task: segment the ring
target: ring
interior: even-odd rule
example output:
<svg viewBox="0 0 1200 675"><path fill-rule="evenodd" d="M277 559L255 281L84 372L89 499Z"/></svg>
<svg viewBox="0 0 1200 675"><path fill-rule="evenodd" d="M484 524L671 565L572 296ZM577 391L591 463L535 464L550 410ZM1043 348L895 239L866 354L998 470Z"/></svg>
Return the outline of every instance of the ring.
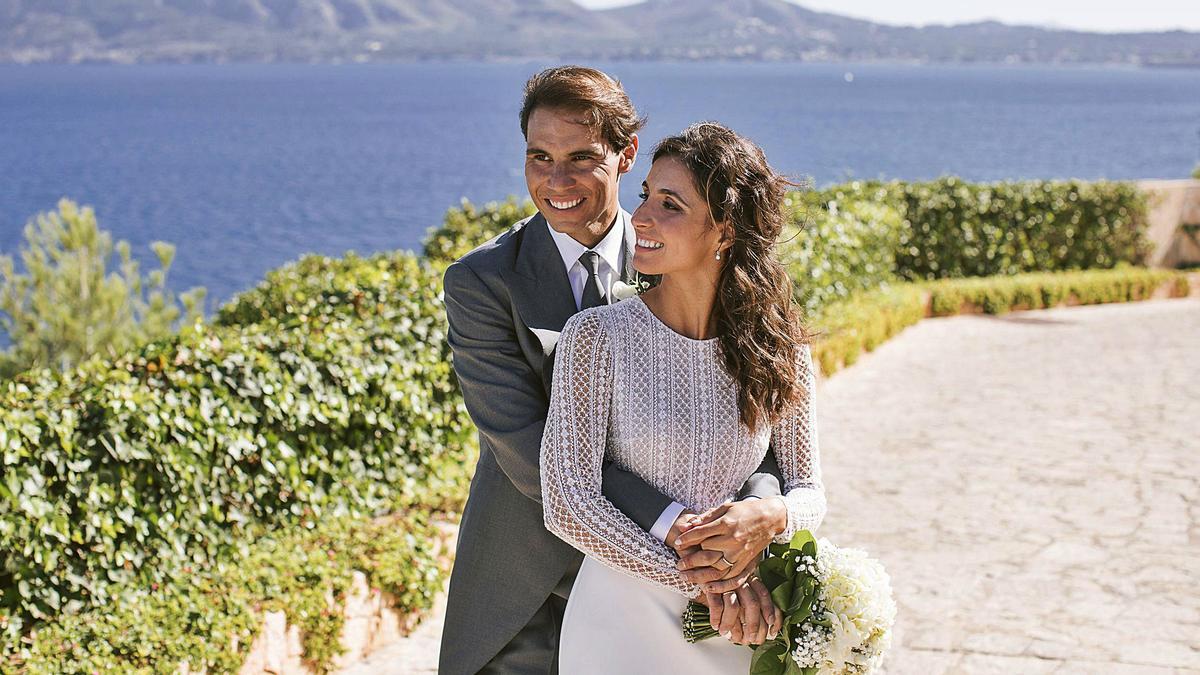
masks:
<svg viewBox="0 0 1200 675"><path fill-rule="evenodd" d="M726 559L723 552L718 562L724 562L724 567L717 567L716 561L713 566L720 570L726 570L733 567L733 563L732 563Z"/></svg>

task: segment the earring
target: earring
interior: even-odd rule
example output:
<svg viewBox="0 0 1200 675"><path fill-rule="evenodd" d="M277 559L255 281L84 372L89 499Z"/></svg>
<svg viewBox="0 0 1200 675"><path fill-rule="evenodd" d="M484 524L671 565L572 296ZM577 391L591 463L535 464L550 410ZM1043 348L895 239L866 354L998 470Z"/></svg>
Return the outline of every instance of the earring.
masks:
<svg viewBox="0 0 1200 675"><path fill-rule="evenodd" d="M719 249L718 249L715 254L715 258L716 260L720 260L721 258L721 253Z"/></svg>

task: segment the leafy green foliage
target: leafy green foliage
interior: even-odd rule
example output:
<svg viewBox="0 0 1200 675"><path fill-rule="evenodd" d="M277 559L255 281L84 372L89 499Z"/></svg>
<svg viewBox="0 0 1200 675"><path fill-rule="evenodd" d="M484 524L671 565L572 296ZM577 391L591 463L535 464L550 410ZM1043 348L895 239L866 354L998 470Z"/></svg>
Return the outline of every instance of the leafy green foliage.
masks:
<svg viewBox="0 0 1200 675"><path fill-rule="evenodd" d="M925 296L920 286L908 283L897 283L858 293L846 299L829 304L810 317L808 326L818 334L812 346L813 358L825 375L830 375L841 368L854 364L862 353L871 351L925 316Z"/></svg>
<svg viewBox="0 0 1200 675"><path fill-rule="evenodd" d="M926 316L945 316L966 313L1000 314L1014 310L1047 308L1068 304L1090 304L1144 300L1158 293L1171 297L1186 297L1190 290L1186 274L1178 271L1148 269L1123 266L1116 269L1015 275L893 284L854 295L846 300L830 303L809 319L810 327L819 333L812 347L814 358L826 376L856 362L862 353L868 352Z"/></svg>
<svg viewBox="0 0 1200 675"><path fill-rule="evenodd" d="M167 336L183 315L188 322L200 317L204 289L192 289L178 299L166 288L166 276L174 256L174 247L161 241L151 245L161 266L144 279L126 241L114 245L110 234L99 228L93 210L64 199L58 203L58 211L41 214L25 228L26 247L20 254L25 272L17 273L12 257L0 256L0 329L12 344L0 357L0 376L9 376L29 368L50 367L65 370L96 354L110 358L146 341ZM117 271L108 270L115 252L118 265Z"/></svg>
<svg viewBox="0 0 1200 675"><path fill-rule="evenodd" d="M520 200L515 196L509 196L504 202L489 202L480 208L463 198L460 207L448 209L441 226L430 230L423 242L424 255L431 263L442 268L507 229L512 225L536 212L534 205L529 199Z"/></svg>
<svg viewBox="0 0 1200 675"><path fill-rule="evenodd" d="M1200 179L1200 163L1192 170L1191 177L1194 179Z"/></svg>
<svg viewBox="0 0 1200 675"><path fill-rule="evenodd" d="M1145 300L1164 287L1167 295L1173 297L1186 296L1188 292L1186 276L1175 271L1122 267L1114 270L1095 270L1066 273L1040 273L1003 277L942 280L924 285L930 296L929 309L930 316L943 316L964 313L1002 314L1014 310L1041 309L1065 304L1080 305Z"/></svg>
<svg viewBox="0 0 1200 675"><path fill-rule="evenodd" d="M141 585L107 606L74 615L67 615L38 631L28 644L0 649L0 670L8 671L7 664L32 675L87 672L172 673L186 660L192 672L205 668L210 672L237 672L261 626L264 612L284 611L289 624L301 627L305 661L323 673L342 649L339 640L344 624L344 605L352 570L364 571L370 585L392 595L401 614L418 614L428 610L447 573L435 550L441 537L421 511L406 511L378 520L345 516L328 518L313 527L294 526L266 534L252 544L245 544L220 563L202 566L180 564L168 582Z"/></svg>
<svg viewBox="0 0 1200 675"><path fill-rule="evenodd" d="M852 185L852 189L833 188L820 192L796 193L789 195L786 208L793 215L781 238L778 255L794 280L797 300L807 314L831 302L844 299L856 292L877 287L895 279L895 252L898 246L902 222L899 212L887 202L887 190L882 188L864 189Z"/></svg>
<svg viewBox="0 0 1200 675"><path fill-rule="evenodd" d="M1123 182L1031 181L972 185L952 176L926 183L891 183L886 186L905 221L896 253L897 274L911 280L1019 274L1025 272L1112 268L1121 262L1140 264L1152 249L1146 235L1148 212L1146 197L1134 184Z"/></svg>
<svg viewBox="0 0 1200 675"><path fill-rule="evenodd" d="M103 605L134 583L164 583L173 562L211 563L259 527L316 521L337 514L374 515L414 506L455 509L463 501L474 450L469 423L449 362L438 274L410 255L335 260L313 257L275 272L262 287L241 296L218 316L218 325L196 327L107 362L95 358L63 374L45 369L27 373L0 387L0 449L3 465L0 499L0 607L11 639L30 623Z"/></svg>

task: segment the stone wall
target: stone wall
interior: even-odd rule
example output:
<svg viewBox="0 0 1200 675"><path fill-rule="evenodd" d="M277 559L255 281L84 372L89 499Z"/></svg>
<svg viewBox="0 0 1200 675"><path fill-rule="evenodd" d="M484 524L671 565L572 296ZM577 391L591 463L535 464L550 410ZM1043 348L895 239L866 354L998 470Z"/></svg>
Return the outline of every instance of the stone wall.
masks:
<svg viewBox="0 0 1200 675"><path fill-rule="evenodd" d="M1154 245L1154 250L1148 262L1150 266L1174 268L1179 266L1200 264L1200 206L1200 180L1189 179L1181 180L1138 181L1139 187L1151 194L1151 201L1148 234Z"/></svg>

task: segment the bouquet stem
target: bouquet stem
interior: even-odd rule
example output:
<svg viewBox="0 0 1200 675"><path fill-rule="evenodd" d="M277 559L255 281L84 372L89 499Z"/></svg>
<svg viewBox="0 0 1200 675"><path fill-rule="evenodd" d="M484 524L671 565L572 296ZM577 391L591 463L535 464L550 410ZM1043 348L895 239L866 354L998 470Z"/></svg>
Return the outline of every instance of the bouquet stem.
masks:
<svg viewBox="0 0 1200 675"><path fill-rule="evenodd" d="M709 610L706 605L690 601L682 617L684 636L689 643L693 643L718 636L718 632L711 626Z"/></svg>

